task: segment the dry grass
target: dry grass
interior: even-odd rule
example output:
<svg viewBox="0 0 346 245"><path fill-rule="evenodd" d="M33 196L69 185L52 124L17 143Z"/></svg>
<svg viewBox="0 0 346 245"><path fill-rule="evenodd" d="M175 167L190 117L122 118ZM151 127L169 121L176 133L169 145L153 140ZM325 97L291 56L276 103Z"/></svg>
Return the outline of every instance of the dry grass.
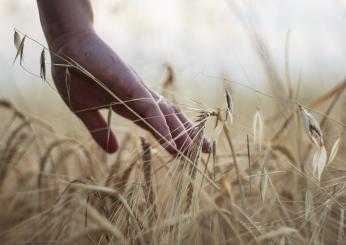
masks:
<svg viewBox="0 0 346 245"><path fill-rule="evenodd" d="M344 163L346 152L345 132L346 118L340 101L346 82L341 83L303 108L291 95L295 92L288 81L287 92L279 85L278 76L269 60L265 45L257 37L268 72L275 92L274 96L252 89L257 95L272 98L279 106L274 103L271 109L276 113L283 113L281 117L269 117L258 107L246 131L237 131L238 111L244 108L231 99L231 94L227 88L223 107L198 111L196 123L197 132L192 144L186 152L175 157L168 156L150 137L139 139L127 131L115 160L111 160L93 144L83 145L72 139L58 137L48 125L19 111L9 101L0 101L2 120L0 124L0 149L1 227L0 238L3 244L209 244L345 244L346 170ZM211 154L201 155L201 140L208 124L214 125L212 149ZM71 60L65 60L67 69L74 67L103 87L101 82ZM174 84L174 70L168 65L168 77L164 85L165 89L171 89ZM15 42L21 61L23 56L24 41L16 31ZM42 79L46 81L45 56L44 50L41 55L40 71ZM321 158L321 149L325 149L327 156ZM327 124L331 129L333 134L327 134ZM131 149L132 154L123 154L127 149Z"/></svg>

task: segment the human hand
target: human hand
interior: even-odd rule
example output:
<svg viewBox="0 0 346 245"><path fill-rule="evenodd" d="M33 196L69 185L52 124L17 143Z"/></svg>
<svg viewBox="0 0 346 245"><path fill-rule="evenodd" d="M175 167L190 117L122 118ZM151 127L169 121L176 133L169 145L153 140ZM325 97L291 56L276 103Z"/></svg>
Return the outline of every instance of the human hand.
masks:
<svg viewBox="0 0 346 245"><path fill-rule="evenodd" d="M120 59L118 55L106 44L99 37L94 31L75 33L66 33L52 39L49 45L54 54L52 54L52 76L59 93L70 108L83 122L95 140L106 152L113 153L118 149L118 143L113 132L108 133L108 127L107 123L98 110L111 106L114 112L134 122L141 127L147 130L172 154L185 151L189 148L196 133L191 122L181 111L178 107L163 99L158 102L160 96L145 85L134 71ZM60 57L71 59L103 83L103 87L76 69L69 68L70 79L66 79L66 68L56 64L65 63ZM205 153L209 151L208 141L204 139L202 148Z"/></svg>

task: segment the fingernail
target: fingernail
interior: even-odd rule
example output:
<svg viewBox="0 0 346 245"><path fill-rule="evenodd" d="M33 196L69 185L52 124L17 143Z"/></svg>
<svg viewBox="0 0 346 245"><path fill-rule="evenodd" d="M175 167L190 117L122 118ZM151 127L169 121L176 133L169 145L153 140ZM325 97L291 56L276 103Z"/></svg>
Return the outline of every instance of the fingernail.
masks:
<svg viewBox="0 0 346 245"><path fill-rule="evenodd" d="M211 151L211 146L212 148L210 141L209 139L208 141L208 139L204 137L204 140L202 148L203 152L208 153Z"/></svg>

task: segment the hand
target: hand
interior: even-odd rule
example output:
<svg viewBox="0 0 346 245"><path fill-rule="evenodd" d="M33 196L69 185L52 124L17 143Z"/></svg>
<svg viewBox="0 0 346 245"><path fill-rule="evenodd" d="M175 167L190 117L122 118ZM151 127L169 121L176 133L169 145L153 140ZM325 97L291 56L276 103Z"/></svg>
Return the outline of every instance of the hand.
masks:
<svg viewBox="0 0 346 245"><path fill-rule="evenodd" d="M133 121L141 127L151 132L156 139L171 153L175 155L178 151L185 152L191 144L195 131L192 124L177 106L172 105L164 99L157 103L159 95L147 87L133 70L121 60L117 54L99 38L93 30L79 33L66 33L55 38L48 44L56 55L52 54L52 75L57 88L63 99L70 108L83 122L95 140L106 152L113 153L118 149L118 143L112 131L108 135L108 125L98 110L102 108L107 108L112 104L113 111L122 116ZM65 62L58 56L73 60L99 80L108 89L118 97L120 101L115 98L101 86L76 69L69 67L70 78L68 82L65 78L66 74L64 67L55 65ZM209 150L208 142L204 139L202 148L205 153ZM125 102L128 107L120 102Z"/></svg>

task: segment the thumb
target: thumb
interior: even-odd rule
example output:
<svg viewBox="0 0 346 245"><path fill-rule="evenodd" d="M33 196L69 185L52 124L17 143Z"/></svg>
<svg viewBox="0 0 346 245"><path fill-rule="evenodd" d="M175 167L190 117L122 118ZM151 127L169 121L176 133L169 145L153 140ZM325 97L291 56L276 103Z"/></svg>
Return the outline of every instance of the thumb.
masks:
<svg viewBox="0 0 346 245"><path fill-rule="evenodd" d="M106 122L102 116L99 111L95 110L93 111L86 111L79 113L76 114L84 124L87 128L91 135L94 139L106 152L110 153L114 153L118 148L118 143L115 136L113 132L108 130L108 126Z"/></svg>

